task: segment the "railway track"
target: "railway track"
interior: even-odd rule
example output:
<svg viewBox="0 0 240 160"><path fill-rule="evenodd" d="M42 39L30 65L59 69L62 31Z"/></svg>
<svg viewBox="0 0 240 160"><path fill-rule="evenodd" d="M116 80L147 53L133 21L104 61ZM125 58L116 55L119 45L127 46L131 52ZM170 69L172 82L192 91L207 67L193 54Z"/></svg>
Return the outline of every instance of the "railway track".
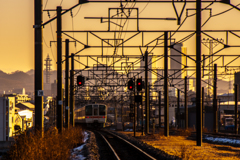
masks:
<svg viewBox="0 0 240 160"><path fill-rule="evenodd" d="M100 155L100 160L114 160L112 159L119 160L129 160L127 159L134 160L156 160L158 159L154 157L144 151L128 141L117 135L109 132L108 131L104 131L100 130L102 131L94 131L96 137Z"/></svg>

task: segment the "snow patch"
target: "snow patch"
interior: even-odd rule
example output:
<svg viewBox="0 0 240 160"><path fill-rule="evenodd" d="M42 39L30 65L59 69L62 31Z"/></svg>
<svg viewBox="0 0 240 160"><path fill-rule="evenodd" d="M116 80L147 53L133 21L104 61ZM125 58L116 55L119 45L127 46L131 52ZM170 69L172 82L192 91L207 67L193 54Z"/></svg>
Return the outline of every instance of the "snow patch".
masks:
<svg viewBox="0 0 240 160"><path fill-rule="evenodd" d="M75 148L74 148L72 153L71 154L71 160L85 160L86 158L85 156L84 158L82 151L84 147L86 144L85 144L88 139L89 135L85 130L84 135L84 139L83 140L84 144L82 144L82 145Z"/></svg>
<svg viewBox="0 0 240 160"><path fill-rule="evenodd" d="M209 137L207 136L203 139L213 142L215 142L229 144L235 144L240 145L240 140L227 138L219 138L215 137L217 138L213 137Z"/></svg>

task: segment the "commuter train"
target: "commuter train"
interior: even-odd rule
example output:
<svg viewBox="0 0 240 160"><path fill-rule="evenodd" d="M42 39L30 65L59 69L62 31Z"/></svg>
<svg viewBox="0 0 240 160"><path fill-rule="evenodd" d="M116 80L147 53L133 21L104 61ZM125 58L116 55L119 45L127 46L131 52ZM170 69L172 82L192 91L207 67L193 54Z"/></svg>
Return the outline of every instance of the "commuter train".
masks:
<svg viewBox="0 0 240 160"><path fill-rule="evenodd" d="M102 104L89 104L85 106L77 109L75 111L75 123L77 124L81 124L87 127L101 127L99 128L105 127L105 125L107 118L107 106Z"/></svg>

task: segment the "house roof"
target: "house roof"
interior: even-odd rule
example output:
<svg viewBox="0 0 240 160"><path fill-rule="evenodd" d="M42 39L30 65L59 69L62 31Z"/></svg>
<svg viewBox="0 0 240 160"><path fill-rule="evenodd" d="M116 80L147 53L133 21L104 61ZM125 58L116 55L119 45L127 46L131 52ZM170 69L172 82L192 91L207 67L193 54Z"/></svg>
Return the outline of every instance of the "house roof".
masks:
<svg viewBox="0 0 240 160"><path fill-rule="evenodd" d="M27 110L25 109L34 110L35 109L35 105L31 104L33 103L27 102L22 102L24 103L19 103L14 106L18 108L21 110Z"/></svg>

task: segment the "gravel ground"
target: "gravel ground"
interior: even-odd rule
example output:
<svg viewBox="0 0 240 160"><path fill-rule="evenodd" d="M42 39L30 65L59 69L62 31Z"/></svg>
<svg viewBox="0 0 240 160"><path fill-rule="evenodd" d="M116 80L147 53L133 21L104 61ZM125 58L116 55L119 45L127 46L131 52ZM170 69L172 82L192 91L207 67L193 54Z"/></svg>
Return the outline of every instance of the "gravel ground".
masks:
<svg viewBox="0 0 240 160"><path fill-rule="evenodd" d="M96 141L95 134L93 132L89 131L87 131L89 134L89 136L85 146L86 150L83 151L84 154L82 154L86 157L87 157L88 160L98 160L100 156L98 152L98 147Z"/></svg>
<svg viewBox="0 0 240 160"><path fill-rule="evenodd" d="M180 160L180 158L178 157L166 154L165 152L155 148L133 137L122 134L115 131L109 131L111 132L115 134L116 134L132 143L141 149L152 155L158 159L165 160ZM89 134L89 136L85 146L84 147L82 151L82 153L86 159L91 160L98 160L100 156L98 152L98 147L96 141L95 135L93 132L89 131L87 131ZM105 130L108 131L110 130Z"/></svg>
<svg viewBox="0 0 240 160"><path fill-rule="evenodd" d="M109 131L111 132L118 135L123 138L127 140L135 145L144 151L145 151L155 157L157 157L157 159L166 160L180 160L181 158L174 156L166 154L164 151L160 150L149 145L133 137L122 134L115 131Z"/></svg>

